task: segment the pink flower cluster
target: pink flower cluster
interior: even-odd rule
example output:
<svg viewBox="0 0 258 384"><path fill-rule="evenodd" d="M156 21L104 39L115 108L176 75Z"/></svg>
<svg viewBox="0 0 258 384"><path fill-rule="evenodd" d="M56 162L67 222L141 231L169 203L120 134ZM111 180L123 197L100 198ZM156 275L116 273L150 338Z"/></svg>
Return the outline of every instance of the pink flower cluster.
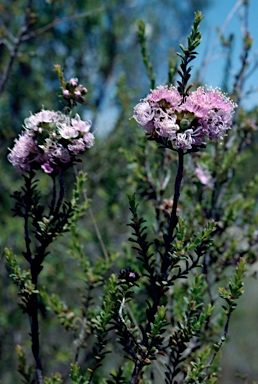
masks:
<svg viewBox="0 0 258 384"><path fill-rule="evenodd" d="M94 138L93 134L89 132L91 125L91 121L82 121L77 113L73 119L59 112L47 110L43 110L25 119L24 124L24 130L16 141L7 158L15 168L22 172L40 168L40 167L47 173L51 173L70 166L75 159L75 156L84 152L86 148L92 147L94 143Z"/></svg>
<svg viewBox="0 0 258 384"><path fill-rule="evenodd" d="M217 141L226 135L227 130L231 128L233 112L237 105L219 89L199 87L196 91L191 92L184 100L178 91L174 86L159 86L154 90L144 99L134 107L134 113L133 117L140 125L144 127L146 133L154 137L160 136L171 141L176 148L186 150L205 144L207 138L212 141Z"/></svg>
<svg viewBox="0 0 258 384"><path fill-rule="evenodd" d="M78 83L78 78L72 78L67 82L65 83L65 87L62 92L65 99L72 99L81 103L85 102L84 101L84 97L83 96L88 92L87 88L83 86L84 85Z"/></svg>

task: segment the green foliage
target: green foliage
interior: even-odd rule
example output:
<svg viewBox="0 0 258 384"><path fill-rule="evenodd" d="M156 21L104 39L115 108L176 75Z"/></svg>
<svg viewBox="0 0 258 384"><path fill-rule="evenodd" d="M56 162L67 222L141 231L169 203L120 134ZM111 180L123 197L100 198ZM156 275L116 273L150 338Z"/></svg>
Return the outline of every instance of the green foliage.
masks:
<svg viewBox="0 0 258 384"><path fill-rule="evenodd" d="M145 28L145 24L143 20L139 20L138 23L138 37L141 48L141 52L144 64L146 68L148 76L150 80L150 84L152 90L153 89L155 88L155 78L153 72L153 67L151 63L150 62L149 57L147 52L146 43Z"/></svg>
<svg viewBox="0 0 258 384"><path fill-rule="evenodd" d="M78 365L78 363L74 363L76 364L71 364L71 370L70 377L72 381L71 384L87 384L88 382L83 379L83 377L80 373L80 369Z"/></svg>
<svg viewBox="0 0 258 384"><path fill-rule="evenodd" d="M180 308L180 312L184 314L175 326L176 328L174 334L170 337L169 344L171 348L170 357L170 361L167 366L166 377L166 383L172 383L174 379L182 369L180 366L187 358L185 352L187 348L190 348L193 352L200 342L198 340L201 334L202 330L206 324L212 313L213 309L210 303L205 307L203 302L203 298L205 294L206 285L204 282L204 275L197 275L194 280L193 284L189 288L187 293L189 297L185 296L182 298L184 299L183 308ZM194 336L195 338L191 347L190 347L189 342ZM190 351L189 355L191 355Z"/></svg>
<svg viewBox="0 0 258 384"><path fill-rule="evenodd" d="M93 348L93 352L95 360L94 367L87 369L90 371L90 375L88 383L90 383L96 370L102 365L102 360L105 358L106 354L112 352L106 350L106 346L108 341L108 332L111 327L111 321L113 318L117 300L117 284L115 275L111 275L105 287L105 290L102 302L102 307L98 314L91 320L93 333L97 340Z"/></svg>
<svg viewBox="0 0 258 384"><path fill-rule="evenodd" d="M67 330L77 330L78 326L76 323L76 318L74 312L71 311L63 301L62 302L58 296L59 295L53 294L50 296L42 289L41 288L40 294L46 306L46 309L51 309L57 316L60 322L65 328Z"/></svg>
<svg viewBox="0 0 258 384"><path fill-rule="evenodd" d="M200 233L196 233L193 239L191 238L186 240L184 237L185 230L186 228L186 224L179 220L178 231L176 235L177 241L174 242L173 253L169 253L172 260L173 269L173 273L176 268L177 272L171 277L171 281L175 280L179 278L186 278L189 271L194 268L203 266L200 263L200 259L205 253L207 249L212 243L210 236L215 229L216 225L214 222L210 222L204 230ZM182 261L186 262L185 263L185 268L182 268ZM195 259L191 252L194 251Z"/></svg>
<svg viewBox="0 0 258 384"><path fill-rule="evenodd" d="M16 346L16 350L18 361L18 371L23 378L22 383L25 384L30 384L31 382L32 374L34 373L35 369L33 365L30 365L27 369L27 363L25 354L23 349L22 346L18 345Z"/></svg>
<svg viewBox="0 0 258 384"><path fill-rule="evenodd" d="M72 200L71 201L71 205L73 209L73 216L71 220L74 223L76 223L78 219L84 215L89 206L90 202L90 201L85 195L85 184L87 179L87 175L84 171L79 171L79 172L76 176L76 180L74 184ZM83 196L83 200L82 202L80 201Z"/></svg>
<svg viewBox="0 0 258 384"><path fill-rule="evenodd" d="M200 44L201 40L201 34L199 31L199 27L200 23L204 17L199 10L195 15L194 22L192 27L191 32L188 38L188 43L187 48L180 44L180 47L183 53L184 54L178 53L177 54L181 59L180 70L179 68L178 73L182 80L178 82L178 90L183 97L187 96L191 87L191 85L187 87L188 80L190 79L191 75L192 66L188 67L189 63L194 60L197 54L196 49Z"/></svg>
<svg viewBox="0 0 258 384"><path fill-rule="evenodd" d="M138 217L137 210L137 205L135 199L135 195L130 195L132 196L128 196L130 208L130 210L132 213L132 223L127 225L132 227L134 232L132 233L137 239L129 238L130 241L137 244L139 247L132 247L138 252L139 256L138 257L142 263L142 267L145 274L147 273L150 278L154 273L154 265L155 261L153 257L155 254L148 252L151 245L147 240L147 236L146 231L147 227L143 225L145 221L142 217Z"/></svg>
<svg viewBox="0 0 258 384"><path fill-rule="evenodd" d="M223 308L225 309L225 313L227 316L231 314L236 307L237 306L236 301L240 297L241 297L244 292L243 285L244 285L243 280L246 270L246 263L245 261L242 257L239 261L236 271L233 278L229 280L229 289L223 288L219 288L219 293L221 298L223 298L226 302L227 304L226 308L224 305Z"/></svg>
<svg viewBox="0 0 258 384"><path fill-rule="evenodd" d="M199 384L203 382L204 378L207 384L213 384L217 382L217 378L212 373L211 376L207 378L206 374L206 370L208 366L207 361L208 360L211 353L210 347L208 347L198 352L198 357L196 361L191 361L190 363L189 370L187 376L186 383L190 383L194 384L195 383Z"/></svg>
<svg viewBox="0 0 258 384"><path fill-rule="evenodd" d="M107 380L107 384L125 384L126 382L125 378L123 376L123 372L122 368L120 368L117 373L113 374L111 373L112 380Z"/></svg>
<svg viewBox="0 0 258 384"><path fill-rule="evenodd" d="M36 289L35 284L32 283L30 271L28 270L22 270L18 263L17 258L12 252L12 251L6 248L5 253L6 260L10 271L10 277L13 281L18 287L18 295L21 296L21 300L20 307L26 312L28 304L30 300L33 293L37 294L38 290ZM20 349L18 352L22 352Z"/></svg>
<svg viewBox="0 0 258 384"><path fill-rule="evenodd" d="M63 382L61 375L58 373L52 375L52 378L44 378L44 384L62 384Z"/></svg>

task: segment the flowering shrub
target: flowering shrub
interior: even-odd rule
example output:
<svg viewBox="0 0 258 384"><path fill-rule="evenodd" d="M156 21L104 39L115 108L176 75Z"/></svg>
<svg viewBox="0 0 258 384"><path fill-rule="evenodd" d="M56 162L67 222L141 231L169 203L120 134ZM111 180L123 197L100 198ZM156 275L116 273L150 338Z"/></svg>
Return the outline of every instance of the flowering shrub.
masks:
<svg viewBox="0 0 258 384"><path fill-rule="evenodd" d="M168 139L174 146L177 149L187 150L205 145L205 140L216 141L220 140L231 126L233 113L237 105L218 89L200 87L195 91L184 97L179 92L174 86L159 86L153 91L140 103L135 106L133 118L144 128L146 133L155 139L157 136Z"/></svg>
<svg viewBox="0 0 258 384"><path fill-rule="evenodd" d="M24 186L12 195L15 200L14 213L24 220L25 249L22 253L30 269L24 271L10 250L5 250L11 278L18 287L22 308L29 318L31 343L35 367L27 367L25 355L21 346L17 348L19 371L26 383L51 384L68 382L58 372L51 378L44 378L44 354L42 360L39 333L39 309L52 310L65 330L72 333L74 341L69 348L74 354L69 377L72 384L144 384L158 382L168 384L216 383L218 374L217 363L220 351L227 337L231 316L243 291L243 280L246 270L246 261L253 262L254 247L257 237L254 229L258 219L255 215L251 226L247 226L253 201L244 198L244 192L228 202L233 171L232 159L240 152L243 142L236 147L226 141L228 132L233 124L232 118L236 104L218 89L200 87L194 92L188 84L191 70L188 65L196 55L196 48L202 39L198 29L203 16L198 12L195 17L187 47L181 46L178 86L159 86L134 107L134 119L142 126L151 142L148 150L146 137L139 139L139 150L136 157L124 150L138 181L135 193L128 195L131 218L129 225L132 233L129 239L134 247L124 246L125 260L120 260L117 252L104 252L104 259L86 257L77 222L89 207L84 188L86 176L83 172L77 173L71 200L66 201L65 171L77 161L77 156L93 145L95 137L90 133L91 121L83 121L72 109L79 103L83 103L87 91L75 77L66 82L60 67L56 66L65 109L61 112L43 110L25 119L23 131L8 156L9 162L23 174ZM78 262L84 282L80 308L69 308L56 293L52 294L39 283L39 276L46 262L50 246L64 232L71 232L71 255ZM52 190L49 204L42 204L36 176L42 170L52 178ZM214 142L214 161L202 161L199 149L205 147L207 141ZM143 216L136 195L152 203L149 223ZM237 224L243 227L244 249L235 241L228 240ZM172 195L168 187L171 176L171 163L177 164ZM189 177L191 182L185 186L185 198L180 202L183 179ZM101 368L110 349L115 357L108 365ZM188 156L191 166L185 173L184 162ZM97 228L96 233L103 249L103 242ZM242 217L234 220L239 211ZM206 157L212 157L207 148ZM108 374L111 363L115 366ZM218 303L219 297L224 304Z"/></svg>

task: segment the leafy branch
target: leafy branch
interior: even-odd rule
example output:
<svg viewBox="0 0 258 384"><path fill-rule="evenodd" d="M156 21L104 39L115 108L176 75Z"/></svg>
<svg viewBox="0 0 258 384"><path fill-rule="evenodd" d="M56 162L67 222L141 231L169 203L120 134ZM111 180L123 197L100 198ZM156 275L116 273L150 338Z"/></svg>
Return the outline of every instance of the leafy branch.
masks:
<svg viewBox="0 0 258 384"><path fill-rule="evenodd" d="M225 310L224 314L226 315L226 322L224 328L223 334L219 342L214 345L215 352L214 353L209 364L209 368L212 365L215 358L223 345L224 344L228 334L230 320L233 312L236 309L237 305L236 299L237 300L243 295L244 291L243 286L244 286L243 279L246 272L246 261L242 257L238 263L236 271L234 275L233 279L230 279L228 289L223 287L219 288L219 293L221 298L225 300L226 304L221 307Z"/></svg>
<svg viewBox="0 0 258 384"><path fill-rule="evenodd" d="M148 228L144 224L146 221L142 218L138 216L138 210L137 212L138 205L135 199L135 194L131 195L128 195L129 205L132 216L131 223L127 225L131 227L135 231L131 234L136 238L130 238L128 240L138 245L133 247L138 253L138 258L142 263L142 267L145 272L143 273L150 278L154 275L155 268L154 267L155 261L153 253L149 252L149 248L151 247L152 243L148 242L146 230Z"/></svg>
<svg viewBox="0 0 258 384"><path fill-rule="evenodd" d="M147 70L147 73L151 83L151 89L154 89L155 85L155 79L153 71L153 67L151 63L147 52L146 41L145 28L145 24L143 20L139 20L138 23L138 37L141 48L141 52L144 64Z"/></svg>
<svg viewBox="0 0 258 384"><path fill-rule="evenodd" d="M176 70L181 78L181 81L177 81L178 85L178 89L179 93L183 96L183 99L188 95L191 85L187 86L187 84L191 76L191 71L193 66L188 67L189 63L194 60L197 54L195 50L200 44L202 36L199 31L199 27L200 23L204 17L199 10L195 15L194 22L192 27L191 32L188 38L188 43L186 48L181 44L179 45L181 49L182 53L176 53L181 59L180 69Z"/></svg>

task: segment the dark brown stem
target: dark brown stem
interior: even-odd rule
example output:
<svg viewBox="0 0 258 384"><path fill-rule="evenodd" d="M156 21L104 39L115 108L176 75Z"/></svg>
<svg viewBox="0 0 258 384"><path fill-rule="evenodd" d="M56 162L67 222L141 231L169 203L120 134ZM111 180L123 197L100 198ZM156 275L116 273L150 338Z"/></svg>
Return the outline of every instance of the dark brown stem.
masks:
<svg viewBox="0 0 258 384"><path fill-rule="evenodd" d="M143 366L141 361L137 360L136 360L133 372L131 376L130 380L128 384L137 384L138 382L138 377L140 373Z"/></svg>
<svg viewBox="0 0 258 384"><path fill-rule="evenodd" d="M38 294L37 292L38 276L41 270L40 262L37 256L33 258L33 256L30 245L31 241L29 231L29 223L30 213L32 210L32 198L33 190L32 186L35 173L30 171L29 179L26 178L27 192L26 205L26 209L24 217L24 234L25 238L26 252L23 254L30 265L31 275L31 281L34 286L34 290L30 296L27 308L27 312L29 317L30 326L31 346L33 355L35 362L37 384L43 384L42 366L40 358L39 326L38 317ZM45 251L44 248L43 255Z"/></svg>
<svg viewBox="0 0 258 384"><path fill-rule="evenodd" d="M211 367L218 353L225 341L227 337L228 333L229 325L231 317L233 311L232 308L232 304L229 309L227 315L227 319L224 328L223 335L221 338L219 343L218 344L218 348L214 353L207 368L207 370Z"/></svg>
<svg viewBox="0 0 258 384"><path fill-rule="evenodd" d="M32 254L31 251L30 246L31 240L29 234L29 212L27 211L24 217L24 235L25 239L26 251L24 254L25 257L28 262L31 263Z"/></svg>
<svg viewBox="0 0 258 384"><path fill-rule="evenodd" d="M174 231L178 222L177 211L180 194L181 184L183 177L183 169L184 165L183 163L184 157L184 153L182 149L178 149L178 166L177 173L174 186L174 194L172 211L170 217L168 231L166 238L165 250L162 263L161 270L162 273L166 273L169 266L169 257L168 253L170 252L172 240L173 240Z"/></svg>
<svg viewBox="0 0 258 384"><path fill-rule="evenodd" d="M28 305L28 313L30 322L32 347L32 351L35 361L37 384L43 384L42 366L40 356L39 326L38 315L38 295L37 291L38 277L41 271L42 267L42 263L46 254L46 250L48 246L52 240L51 236L50 238L45 239L38 248L37 246L36 256L32 258L30 253L30 260L31 274L32 282L34 286L34 291L31 296ZM64 177L62 169L59 175L59 198L56 204L56 188L55 177L53 177L53 191L52 200L50 206L50 215L58 215L64 196ZM28 231L28 224L25 216L25 227ZM29 245L29 240L26 240L27 250ZM25 235L26 238L26 232Z"/></svg>
<svg viewBox="0 0 258 384"><path fill-rule="evenodd" d="M29 318L30 322L32 347L32 351L35 361L36 372L37 384L43 384L42 366L40 356L40 350L39 333L38 310L38 295L35 291L31 296L29 307ZM31 265L32 282L34 285L34 290L37 290L38 271L34 269L34 265L35 259L34 259Z"/></svg>
<svg viewBox="0 0 258 384"><path fill-rule="evenodd" d="M24 200L24 205L25 211L23 216L24 220L24 235L26 251L23 254L27 261L31 264L32 257L31 246L30 248L31 241L29 233L29 218L31 213L32 207L32 202L31 198L33 193L32 189L33 179L35 175L33 171L28 173L28 177L25 178L25 186L28 190Z"/></svg>

